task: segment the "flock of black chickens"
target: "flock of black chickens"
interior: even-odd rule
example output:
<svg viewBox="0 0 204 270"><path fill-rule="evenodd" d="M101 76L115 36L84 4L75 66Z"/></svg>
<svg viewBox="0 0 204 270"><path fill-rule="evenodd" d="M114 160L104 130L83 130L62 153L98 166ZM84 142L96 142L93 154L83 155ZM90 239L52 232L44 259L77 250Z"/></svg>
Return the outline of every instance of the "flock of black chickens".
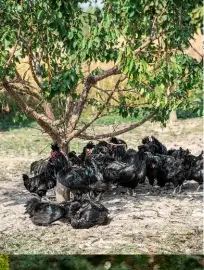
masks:
<svg viewBox="0 0 204 270"><path fill-rule="evenodd" d="M189 150L180 148L167 150L167 148L153 136L142 138L142 144L138 147L138 151L131 149L127 149L127 145L125 141L114 137L107 141L101 141L96 144L89 142L83 149L82 153L78 155L73 151L69 153L68 159L60 150L56 142L51 145L52 151L49 158L33 162L30 167L30 176L23 174L23 179L25 188L36 195L26 203L26 212L30 217L33 223L37 225L48 225L59 219L66 222L70 223L73 228L89 228L96 225L104 225L109 222L108 211L99 201L104 192L108 190L116 189L121 186L127 189L128 194L136 195L137 185L141 184L148 180L153 192L155 181L160 188L160 192L167 183L173 183L174 187L173 194L180 193L184 180L194 180L198 182L198 191L203 182L203 152L197 156L191 154ZM48 202L42 202L41 198L46 195L47 191L55 187L58 182L70 190L73 195L73 200L59 204Z"/></svg>

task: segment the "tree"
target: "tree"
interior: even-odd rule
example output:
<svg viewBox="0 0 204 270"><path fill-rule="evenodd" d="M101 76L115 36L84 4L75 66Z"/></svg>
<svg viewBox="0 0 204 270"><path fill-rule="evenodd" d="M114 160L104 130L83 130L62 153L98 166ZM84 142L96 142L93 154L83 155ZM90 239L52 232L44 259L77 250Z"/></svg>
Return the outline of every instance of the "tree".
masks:
<svg viewBox="0 0 204 270"><path fill-rule="evenodd" d="M201 91L202 63L185 54L185 50L189 45L189 41L197 29L200 20L195 21L195 10L199 10L202 5L201 1L179 0L151 1L146 0L132 1L104 0L102 8L96 8L89 12L82 9L80 4L90 2L86 0L57 1L23 0L19 1L9 0L5 1L0 0L0 84L6 92L18 105L22 113L34 119L53 141L57 141L63 151L67 154L70 141L74 138L97 140L119 135L141 125L148 120L165 122L168 118L170 112L179 106L188 107L193 104L189 96L193 91ZM140 121L114 131L95 135L90 132L89 128L99 118L110 113L117 113L125 117L129 115L136 118L140 115ZM84 123L81 119L85 110L90 106L95 109L95 114ZM97 62L108 64L105 68L100 67L92 68L92 63ZM27 62L27 69L23 74L18 66L23 62ZM108 79L112 81L105 89L102 82Z"/></svg>
<svg viewBox="0 0 204 270"><path fill-rule="evenodd" d="M185 50L189 45L189 41L196 30L196 24L191 23L192 12L202 6L201 1L172 0L158 1L149 1L145 0L135 1L129 0L125 1L105 0L102 8L96 8L89 13L80 8L80 3L90 1L65 1L61 0L55 1L31 1L25 0L19 1L9 0L0 2L0 50L0 81L7 94L17 102L21 111L36 121L45 132L55 141L59 143L63 151L67 153L67 147L73 138L92 139L100 139L118 135L137 127L148 120L165 122L168 118L171 110L182 104L188 107L191 102L188 97L190 92L201 89L202 64L185 54ZM88 134L87 130L97 119L111 112L115 112L125 117L129 115L136 118L140 113L141 121L115 131L96 135ZM90 106L94 107L96 112L92 119L83 124L80 120L84 110ZM106 71L100 68L92 69L91 64L97 61L110 64ZM112 83L109 89L104 89L99 82L111 77ZM28 69L23 75L17 65L23 61L27 61ZM56 99L59 105L54 106ZM95 90L95 96L92 95Z"/></svg>

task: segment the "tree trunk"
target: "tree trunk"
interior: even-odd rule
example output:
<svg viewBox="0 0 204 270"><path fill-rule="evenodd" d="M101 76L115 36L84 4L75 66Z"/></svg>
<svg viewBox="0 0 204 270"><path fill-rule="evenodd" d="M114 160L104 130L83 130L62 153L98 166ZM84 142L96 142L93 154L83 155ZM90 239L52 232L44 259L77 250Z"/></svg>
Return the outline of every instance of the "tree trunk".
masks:
<svg viewBox="0 0 204 270"><path fill-rule="evenodd" d="M65 201L69 201L70 199L70 189L66 187L57 181L56 188L55 193L56 191L56 202L60 203ZM59 141L58 143L60 147L60 150L63 152L67 159L68 159L69 147L69 143L63 141ZM69 164L69 159L68 162Z"/></svg>
<svg viewBox="0 0 204 270"><path fill-rule="evenodd" d="M69 143L65 142L62 140L63 141L59 141L58 143L60 147L60 150L64 153L67 158L68 158L69 148Z"/></svg>
<svg viewBox="0 0 204 270"><path fill-rule="evenodd" d="M56 188L56 202L59 203L66 201L69 201L70 199L70 190L66 187L57 181Z"/></svg>
<svg viewBox="0 0 204 270"><path fill-rule="evenodd" d="M177 121L177 115L176 111L171 111L169 119L170 123L170 124Z"/></svg>

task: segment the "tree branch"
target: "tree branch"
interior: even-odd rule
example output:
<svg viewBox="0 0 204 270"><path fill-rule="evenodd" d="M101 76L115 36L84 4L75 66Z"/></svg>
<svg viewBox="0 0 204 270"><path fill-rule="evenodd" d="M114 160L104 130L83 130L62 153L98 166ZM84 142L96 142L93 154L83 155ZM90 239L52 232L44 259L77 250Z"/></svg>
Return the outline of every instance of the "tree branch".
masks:
<svg viewBox="0 0 204 270"><path fill-rule="evenodd" d="M75 136L77 136L82 133L89 127L91 126L91 124L97 120L105 109L108 104L110 101L113 95L116 90L116 88L117 90L121 81L122 81L120 77L116 83L114 88L110 94L108 94L108 97L106 101L103 105L101 110L97 112L93 119L81 129L76 132L75 131Z"/></svg>
<svg viewBox="0 0 204 270"><path fill-rule="evenodd" d="M203 55L201 54L200 53L195 47L194 48L190 41L188 41L188 42L190 46L201 58L202 59L203 59Z"/></svg>
<svg viewBox="0 0 204 270"><path fill-rule="evenodd" d="M64 115L59 119L53 122L55 123L52 123L56 126L62 125L62 124L66 122L67 124L70 118L71 118L74 106L74 101L71 95L69 95L66 99L66 106Z"/></svg>
<svg viewBox="0 0 204 270"><path fill-rule="evenodd" d="M23 77L22 79L25 80L25 78L27 74L27 73L30 69L30 65L27 70L24 72Z"/></svg>
<svg viewBox="0 0 204 270"><path fill-rule="evenodd" d="M35 71L34 71L32 62L34 57L32 52L31 45L29 45L29 56L28 54L29 60L29 64L33 78L36 83L41 90L42 88L42 86L35 73Z"/></svg>
<svg viewBox="0 0 204 270"><path fill-rule="evenodd" d="M39 100L40 102L42 99L42 97L37 93L33 91L27 87L21 88L15 85L9 84L10 85L11 85L13 89L14 89L21 94L22 93L26 94L35 98Z"/></svg>
<svg viewBox="0 0 204 270"><path fill-rule="evenodd" d="M95 85L94 88L100 91L109 96L112 94L109 93L107 93L113 90L105 90ZM111 97L115 102L119 103L119 101L115 98L112 96ZM114 91L117 92L119 91Z"/></svg>
<svg viewBox="0 0 204 270"><path fill-rule="evenodd" d="M97 82L102 80L110 76L120 74L122 73L120 69L116 66L112 68L105 71L101 74L93 76L94 75L90 76L90 80L91 80L93 84L97 83Z"/></svg>
<svg viewBox="0 0 204 270"><path fill-rule="evenodd" d="M72 106L72 114L69 120L70 128L67 130L70 134L70 130L72 132L76 127L77 124L79 120L88 96L90 90L92 86L92 83L90 79L90 74L87 78L84 86L80 97L77 101L73 102Z"/></svg>
<svg viewBox="0 0 204 270"><path fill-rule="evenodd" d="M92 86L96 84L97 82L106 78L113 75L120 74L121 74L121 71L117 68L119 67L114 67L110 69L105 71L101 74L97 75L94 76L90 74L86 79L84 87L80 98L76 103L74 106L72 115L70 119L70 125L72 129L72 131L75 129L77 124L79 120L88 96L90 90ZM70 132L70 130L67 131Z"/></svg>
<svg viewBox="0 0 204 270"><path fill-rule="evenodd" d="M25 101L19 96L15 90L11 87L6 79L5 78L2 82L3 86L8 93L17 103L21 109L23 111L29 116L35 120L50 136L53 140L58 140L59 133L58 129L53 126L53 121L43 114L41 114L37 113L34 109L27 105Z"/></svg>
<svg viewBox="0 0 204 270"><path fill-rule="evenodd" d="M70 107L69 114L70 116L70 112L71 110L72 114L69 118L70 122L70 128L68 128L67 132L73 132L79 120L88 96L90 90L92 86L93 86L98 82L110 76L120 74L123 72L116 66L112 68L105 71L101 74L95 76L90 74L86 79L85 83L80 99L74 103L73 101ZM150 38L145 42L137 49L135 51L136 53L139 52L153 41L159 38L164 32L163 30L163 32L159 34L159 36L152 38ZM54 124L57 125L62 124L64 120L65 121L67 114L65 116L59 120L55 121ZM96 115L90 123L93 123L97 118L98 113ZM128 77L126 76L125 76L123 80L124 80ZM90 126L88 123L86 126ZM79 131L77 131L78 135Z"/></svg>
<svg viewBox="0 0 204 270"><path fill-rule="evenodd" d="M21 36L21 23L19 23L19 27L17 35L17 39L12 51L8 60L7 65L8 67L10 65L16 51L18 45L20 34Z"/></svg>
<svg viewBox="0 0 204 270"><path fill-rule="evenodd" d="M163 31L158 35L154 37L150 37L144 42L142 42L144 43L133 52L138 53L140 52L146 47L154 41L156 40L164 34L166 34L164 33L168 30L165 30Z"/></svg>
<svg viewBox="0 0 204 270"><path fill-rule="evenodd" d="M144 118L142 120L137 123L131 124L127 127L117 131L94 136L93 135L89 135L85 133L80 134L78 137L78 138L83 139L92 140L96 140L100 139L107 138L120 135L133 129L140 126L147 121L153 117L155 113L153 113L148 116Z"/></svg>
<svg viewBox="0 0 204 270"><path fill-rule="evenodd" d="M141 82L141 84L142 84L146 87L153 91L154 92L156 90L149 85L144 82Z"/></svg>
<svg viewBox="0 0 204 270"><path fill-rule="evenodd" d="M40 89L41 90L42 90L42 86L40 81L42 80L42 76L40 76L40 80L37 76L33 68L33 64L32 64L34 57L32 52L31 43L31 41L28 46L29 56L28 54L29 60L29 64L33 78L36 83ZM46 115L50 119L54 122L55 119L54 114L53 112L51 103L47 101L45 101L44 107L44 111ZM42 50L40 54L39 55L39 59L38 59L40 62L42 55Z"/></svg>

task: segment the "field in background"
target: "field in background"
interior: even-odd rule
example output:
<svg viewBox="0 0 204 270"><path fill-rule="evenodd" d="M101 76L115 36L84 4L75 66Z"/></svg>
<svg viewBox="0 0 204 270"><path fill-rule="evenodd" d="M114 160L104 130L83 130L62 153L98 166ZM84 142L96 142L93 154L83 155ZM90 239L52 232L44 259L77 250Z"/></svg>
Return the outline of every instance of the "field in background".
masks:
<svg viewBox="0 0 204 270"><path fill-rule="evenodd" d="M137 128L127 133L120 136L119 137L127 140L129 147L137 147L141 142L142 136L154 135L167 143L169 147L178 146L181 140L181 146L185 148L188 146L188 142L192 135L200 137L202 133L202 118L197 118L193 119L179 120L172 125L168 125L165 129L159 122L153 123L148 122ZM10 131L4 131L0 132L0 151L3 156L28 156L37 158L40 157L44 157L50 153L50 146L51 140L49 136L41 131L37 125L34 123L27 127L15 129L10 129ZM105 119L105 123L101 120L96 123L93 128L90 129L90 133L96 134L109 131L109 132L119 127L124 127L131 122L138 122L134 119L130 118L125 118L125 120L122 124L123 118L114 116L114 125L113 122L113 118L110 116ZM70 147L79 153L87 142L86 140L74 139L71 143ZM202 140L200 146L200 152L202 148ZM192 140L191 144L193 147L194 143ZM197 138L194 144L198 143Z"/></svg>

